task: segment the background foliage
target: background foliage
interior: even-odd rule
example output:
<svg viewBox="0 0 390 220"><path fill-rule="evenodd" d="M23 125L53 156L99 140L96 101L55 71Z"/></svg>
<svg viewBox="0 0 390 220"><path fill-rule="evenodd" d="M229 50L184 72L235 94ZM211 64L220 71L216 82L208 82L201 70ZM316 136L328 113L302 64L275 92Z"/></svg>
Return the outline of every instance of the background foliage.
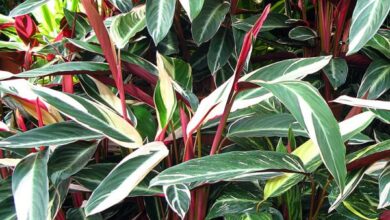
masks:
<svg viewBox="0 0 390 220"><path fill-rule="evenodd" d="M390 101L390 36L388 22L390 2L383 0L229 0L27 0L23 1L1 1L0 8L0 91L1 99L0 150L0 219L291 219L388 219L390 200Z"/></svg>

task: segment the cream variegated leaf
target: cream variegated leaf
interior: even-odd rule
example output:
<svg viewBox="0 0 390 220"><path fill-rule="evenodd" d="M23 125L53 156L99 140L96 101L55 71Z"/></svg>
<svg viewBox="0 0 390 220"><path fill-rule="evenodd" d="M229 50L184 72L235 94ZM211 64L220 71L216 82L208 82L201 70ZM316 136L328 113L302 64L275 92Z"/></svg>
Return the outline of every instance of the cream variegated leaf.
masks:
<svg viewBox="0 0 390 220"><path fill-rule="evenodd" d="M275 177L267 181L264 191L264 198L274 197L282 194L302 180L304 177L303 175L290 173L286 173L279 177ZM365 112L355 116L344 121L339 123L340 131L343 141L347 141L358 133L365 129L372 121L376 116L371 112ZM293 151L292 154L298 156L302 161L304 165L308 172L314 172L322 163L319 148L315 146L312 140L309 140L303 144Z"/></svg>
<svg viewBox="0 0 390 220"><path fill-rule="evenodd" d="M39 87L35 86L33 90L42 100L58 109L62 113L88 129L104 135L116 143L124 147L135 148L142 146L142 138L136 129L114 111L103 105L89 100L73 94L68 94L47 88Z"/></svg>
<svg viewBox="0 0 390 220"><path fill-rule="evenodd" d="M88 216L98 213L118 203L126 197L146 176L156 165L168 155L168 150L162 142L152 142L143 146L121 160L119 164L115 166L113 170L106 176L96 189L94 190L85 207L85 211Z"/></svg>

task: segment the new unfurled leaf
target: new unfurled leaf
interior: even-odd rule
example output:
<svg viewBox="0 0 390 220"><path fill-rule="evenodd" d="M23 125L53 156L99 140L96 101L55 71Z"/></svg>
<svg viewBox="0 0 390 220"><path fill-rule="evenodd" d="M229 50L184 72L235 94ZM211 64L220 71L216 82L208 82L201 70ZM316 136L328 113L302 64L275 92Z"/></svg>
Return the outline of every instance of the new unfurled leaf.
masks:
<svg viewBox="0 0 390 220"><path fill-rule="evenodd" d="M170 75L171 69L169 69L170 65L164 56L157 54L157 65L159 72L159 80L156 86L154 97L154 101L156 106L157 112L157 117L159 124L159 130L164 129L168 124L173 115L177 104L175 91L174 90L172 80Z"/></svg>

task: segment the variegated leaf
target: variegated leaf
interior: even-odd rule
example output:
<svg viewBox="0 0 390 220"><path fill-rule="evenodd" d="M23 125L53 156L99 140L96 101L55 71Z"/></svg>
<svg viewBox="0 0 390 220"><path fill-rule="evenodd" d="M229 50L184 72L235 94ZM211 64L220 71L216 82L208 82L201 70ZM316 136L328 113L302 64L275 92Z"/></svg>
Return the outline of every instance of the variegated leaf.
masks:
<svg viewBox="0 0 390 220"><path fill-rule="evenodd" d="M387 165L386 167L381 174L379 178L379 191L380 195L379 196L379 200L378 209L385 208L389 206L390 204L390 165Z"/></svg>
<svg viewBox="0 0 390 220"><path fill-rule="evenodd" d="M168 150L162 142L152 142L138 149L126 157L110 172L93 192L85 207L85 211L87 216L95 214L100 212L118 203L126 197L145 177L156 165L168 155Z"/></svg>
<svg viewBox="0 0 390 220"><path fill-rule="evenodd" d="M274 83L269 83L253 80L249 82L252 82L262 86L271 92L287 107L298 122L307 131L309 136L315 145L319 148L322 161L333 176L342 191L344 187L346 174L345 154L346 150L342 140L339 127L330 109L317 90L308 83L296 81L290 81Z"/></svg>
<svg viewBox="0 0 390 220"><path fill-rule="evenodd" d="M172 117L176 107L177 102L176 99L176 95L173 86L172 80L170 74L170 68L171 66L164 56L157 53L157 64L159 72L159 80L155 89L154 97L154 101L156 106L157 113L157 117L159 124L159 129L160 131L166 127Z"/></svg>
<svg viewBox="0 0 390 220"><path fill-rule="evenodd" d="M273 178L267 181L264 191L264 198L274 197L282 194L302 180L304 177L303 175L290 173L286 173L279 177ZM343 141L349 140L352 137L366 128L372 121L375 117L372 112L365 112L339 123L340 131ZM320 155L319 148L315 146L311 139L300 146L292 152L292 154L298 156L302 161L304 165L308 172L313 172L322 164Z"/></svg>
<svg viewBox="0 0 390 220"><path fill-rule="evenodd" d="M363 97L367 92L367 99L376 99L386 92L390 87L390 65L388 61L384 60L375 60L368 67L360 85L357 97Z"/></svg>
<svg viewBox="0 0 390 220"><path fill-rule="evenodd" d="M151 181L151 186L162 185L187 184L197 182L205 183L206 182L216 182L239 177L248 174L258 173L260 176L262 172L269 177L271 172L273 176L278 175L282 172L305 172L301 165L300 161L294 156L278 152L264 151L243 151L241 152L232 152L219 154L214 156L210 156L194 159L188 161L169 168L163 171Z"/></svg>
<svg viewBox="0 0 390 220"><path fill-rule="evenodd" d="M183 8L186 12L191 21L193 21L199 14L203 6L205 0L199 0L195 1L191 0L179 0Z"/></svg>
<svg viewBox="0 0 390 220"><path fill-rule="evenodd" d="M46 126L32 129L25 132L16 134L0 141L0 147L11 148L27 148L43 146L63 145L80 140L94 140L103 138L103 135L88 129L86 129L82 126L72 121L62 122L53 124Z"/></svg>
<svg viewBox="0 0 390 220"><path fill-rule="evenodd" d="M188 210L190 205L191 195L188 186L184 184L176 184L174 185L164 185L163 188L166 200L168 204L174 212L175 211L183 220Z"/></svg>
<svg viewBox="0 0 390 220"><path fill-rule="evenodd" d="M352 21L349 34L349 48L347 54L348 56L359 51L376 33L386 18L389 13L390 9L390 2L381 0L357 0L356 6L355 6L352 17Z"/></svg>
<svg viewBox="0 0 390 220"><path fill-rule="evenodd" d="M41 219L47 219L48 215L49 191L49 183L47 175L48 150L44 150L37 153L30 154L24 158L22 160L16 167L12 176L12 190L14 197L16 212L18 219L22 220Z"/></svg>
<svg viewBox="0 0 390 220"><path fill-rule="evenodd" d="M373 109L386 110L390 111L390 101L370 100L363 99L350 97L345 95L343 95L332 101L334 102L347 105L361 107Z"/></svg>
<svg viewBox="0 0 390 220"><path fill-rule="evenodd" d="M279 82L289 80L301 79L310 74L318 72L320 70L329 63L331 56L325 56L322 57L291 59L278 62L262 67L247 74L239 80L238 85L241 83L248 82L259 79L272 82ZM231 78L215 90L208 96L201 101L197 111L191 119L187 127L187 133L189 134L194 132L198 126L210 120L219 116L223 113L228 96L228 88L231 88L233 79ZM270 98L272 94L264 88L257 88L240 92L237 96L233 104L231 112L251 106Z"/></svg>
<svg viewBox="0 0 390 220"><path fill-rule="evenodd" d="M205 4L197 17L193 20L191 29L193 38L195 42L199 45L210 40L217 32L226 15L229 10L230 6L229 2L220 0L212 0L214 1L209 1Z"/></svg>
<svg viewBox="0 0 390 220"><path fill-rule="evenodd" d="M96 103L76 95L63 93L55 90L39 87L34 87L32 90L46 102L53 106L65 115L87 128L104 135L116 143L122 146L132 148L136 148L142 145L142 139L136 129L120 116L110 109L102 104Z"/></svg>
<svg viewBox="0 0 390 220"><path fill-rule="evenodd" d="M145 28L146 24L145 13L145 7L144 5L132 9L131 11L125 14L120 14L114 18L111 24L110 30L110 34L117 47L121 49L124 48L131 38L136 34Z"/></svg>
<svg viewBox="0 0 390 220"><path fill-rule="evenodd" d="M160 1L152 0L146 0L146 22L147 28L156 46L166 36L169 30L172 25L175 9L175 0L158 0Z"/></svg>

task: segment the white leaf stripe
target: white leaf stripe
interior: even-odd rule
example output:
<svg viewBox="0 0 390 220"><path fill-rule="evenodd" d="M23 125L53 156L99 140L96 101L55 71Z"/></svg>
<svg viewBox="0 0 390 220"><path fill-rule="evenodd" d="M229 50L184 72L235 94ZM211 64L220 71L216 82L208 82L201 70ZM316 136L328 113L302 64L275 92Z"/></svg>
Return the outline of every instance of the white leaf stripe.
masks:
<svg viewBox="0 0 390 220"><path fill-rule="evenodd" d="M147 28L154 41L156 46L167 34L172 24L175 8L175 0L158 0L160 1L152 0L146 0L146 22Z"/></svg>
<svg viewBox="0 0 390 220"><path fill-rule="evenodd" d="M127 196L158 163L168 155L168 150L162 142L152 142L138 149L123 159L108 175L93 192L86 205L85 209L86 215L92 215L102 211L118 203Z"/></svg>
<svg viewBox="0 0 390 220"><path fill-rule="evenodd" d="M390 206L390 164L387 164L386 168L384 169L379 178L379 188L380 196L379 200L378 209L384 208Z"/></svg>

